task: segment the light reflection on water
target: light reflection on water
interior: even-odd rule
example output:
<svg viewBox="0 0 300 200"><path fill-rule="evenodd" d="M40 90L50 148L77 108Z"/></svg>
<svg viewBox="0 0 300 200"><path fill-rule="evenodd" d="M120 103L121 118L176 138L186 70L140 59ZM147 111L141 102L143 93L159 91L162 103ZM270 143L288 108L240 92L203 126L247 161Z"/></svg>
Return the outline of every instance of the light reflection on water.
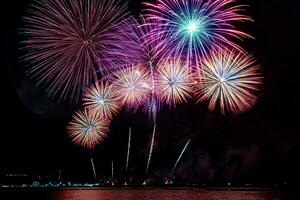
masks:
<svg viewBox="0 0 300 200"><path fill-rule="evenodd" d="M132 189L128 190L59 190L53 193L53 197L47 198L55 200L85 200L83 199L92 200L187 200L250 200L283 200L278 197L271 191L214 191L198 189L180 190L153 189L151 190L135 190Z"/></svg>

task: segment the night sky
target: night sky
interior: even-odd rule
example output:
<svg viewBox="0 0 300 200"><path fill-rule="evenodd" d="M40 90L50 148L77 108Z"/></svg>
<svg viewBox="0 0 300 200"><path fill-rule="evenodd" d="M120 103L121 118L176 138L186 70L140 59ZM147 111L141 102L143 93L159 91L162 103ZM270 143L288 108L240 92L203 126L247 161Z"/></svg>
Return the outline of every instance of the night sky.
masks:
<svg viewBox="0 0 300 200"><path fill-rule="evenodd" d="M77 177L84 180L90 180L93 176L89 158L94 157L96 167L99 174L109 176L111 160L115 160L116 177L124 175L127 145L128 129L132 126L132 152L129 165L129 175L134 183L142 178L149 178L155 182L162 181L172 168L176 159L187 140L191 138L191 143L173 175L174 179L181 183L224 183L228 182L269 184L286 182L290 184L295 182L300 169L298 162L300 153L299 122L299 104L297 100L300 61L299 57L300 15L299 9L300 3L295 0L239 0L250 5L247 12L256 22L244 24L241 28L256 38L254 41L250 39L240 43L247 51L254 55L261 65L264 77L264 83L261 90L258 103L252 110L236 116L232 115L223 116L217 112L210 112L205 103L197 105L193 103L178 106L175 110L163 109L158 115L158 132L155 144L153 158L148 175L145 177L145 168L151 133L151 129L147 115L142 112L130 113L124 111L114 119L109 137L105 142L92 151L88 151L72 144L68 138L65 128L71 118L72 111L80 108L69 104L59 103L45 95L42 88L36 88L33 81L24 75L24 63L18 62L21 55L19 48L21 39L18 29L22 26L21 17L25 15L31 0L12 0L1 3L1 57L1 104L0 173L17 172L22 172L34 174L55 174L58 170L62 170L63 176L71 178ZM139 0L131 0L130 7L133 13L137 13L142 7Z"/></svg>

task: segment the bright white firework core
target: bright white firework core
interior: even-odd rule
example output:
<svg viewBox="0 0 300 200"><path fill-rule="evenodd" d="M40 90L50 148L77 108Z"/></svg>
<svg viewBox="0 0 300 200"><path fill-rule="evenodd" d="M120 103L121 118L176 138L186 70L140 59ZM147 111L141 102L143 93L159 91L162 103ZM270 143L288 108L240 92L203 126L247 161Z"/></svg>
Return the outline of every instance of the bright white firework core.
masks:
<svg viewBox="0 0 300 200"><path fill-rule="evenodd" d="M221 83L224 83L226 81L224 77L221 77L220 80Z"/></svg>
<svg viewBox="0 0 300 200"><path fill-rule="evenodd" d="M104 99L98 98L98 103L102 105L104 105Z"/></svg>
<svg viewBox="0 0 300 200"><path fill-rule="evenodd" d="M141 74L139 70L135 70L136 75L140 76Z"/></svg>
<svg viewBox="0 0 300 200"><path fill-rule="evenodd" d="M189 22L189 24L187 25L187 29L189 33L193 33L197 31L199 28L198 23L197 23L193 21Z"/></svg>
<svg viewBox="0 0 300 200"><path fill-rule="evenodd" d="M92 125L88 125L87 128L86 134L92 133L91 132L93 128L93 126Z"/></svg>

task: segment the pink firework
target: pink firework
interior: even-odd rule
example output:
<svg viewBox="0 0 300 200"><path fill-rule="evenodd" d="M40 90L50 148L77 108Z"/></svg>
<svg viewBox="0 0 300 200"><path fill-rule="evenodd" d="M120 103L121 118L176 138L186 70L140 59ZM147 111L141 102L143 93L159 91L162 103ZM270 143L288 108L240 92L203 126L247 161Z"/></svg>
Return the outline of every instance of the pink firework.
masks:
<svg viewBox="0 0 300 200"><path fill-rule="evenodd" d="M110 121L106 118L105 118L98 113L91 113L86 109L82 111L80 111L75 113L72 120L67 127L67 129L69 136L75 144L87 148L93 148L98 144L102 142L107 136L108 130L109 132L109 127Z"/></svg>
<svg viewBox="0 0 300 200"><path fill-rule="evenodd" d="M29 67L28 74L35 78L38 82L46 87L47 91L50 96L58 96L63 100L68 99L78 101L82 93L89 84L98 80L98 76L106 72L110 66L102 62L102 58L99 52L109 46L113 42L116 35L113 29L120 24L122 20L126 15L126 5L119 6L115 0L41 0L32 5L28 17L24 17L26 25L23 31L26 38L22 44L26 51L25 55L22 59L27 63Z"/></svg>
<svg viewBox="0 0 300 200"><path fill-rule="evenodd" d="M83 105L90 110L91 113L97 112L102 116L106 117L107 118L112 118L113 115L118 113L119 109L120 111L120 107L119 98L117 92L106 82L101 81L101 82L91 86L85 93L83 99L84 103Z"/></svg>
<svg viewBox="0 0 300 200"><path fill-rule="evenodd" d="M156 48L160 52L165 55L179 56L186 59L189 65L194 64L198 65L198 58L206 55L213 49L221 49L224 44L241 50L240 46L235 43L233 39L237 39L239 40L250 36L243 32L236 29L234 25L238 22L242 22L251 20L247 15L240 14L244 9L245 5L236 5L234 0L158 0L157 3L145 3L148 7L146 10L148 18L156 23L153 25L156 27L148 36L148 40L155 43L157 39L160 40Z"/></svg>
<svg viewBox="0 0 300 200"><path fill-rule="evenodd" d="M226 111L236 113L248 110L255 104L257 98L256 94L258 90L258 86L262 83L262 77L259 71L259 67L251 56L249 56L237 51L219 51L214 53L209 57L205 58L202 62L201 70L199 69L198 77L199 81L197 94L198 92L199 101L209 101L209 110L214 110L217 106L221 111L224 115Z"/></svg>
<svg viewBox="0 0 300 200"><path fill-rule="evenodd" d="M151 83L150 74L147 69L142 67L138 65L130 65L121 70L119 70L114 74L115 76L113 80L113 85L118 93L119 94L121 103L125 105L129 108L136 108L146 103L150 97L151 95L152 84Z"/></svg>
<svg viewBox="0 0 300 200"><path fill-rule="evenodd" d="M179 61L174 60L172 61L168 61L163 64L159 66L158 70L156 74L156 94L158 99L163 102L171 106L174 106L179 103L186 102L189 97L190 99L193 88L192 86L193 78L186 65Z"/></svg>

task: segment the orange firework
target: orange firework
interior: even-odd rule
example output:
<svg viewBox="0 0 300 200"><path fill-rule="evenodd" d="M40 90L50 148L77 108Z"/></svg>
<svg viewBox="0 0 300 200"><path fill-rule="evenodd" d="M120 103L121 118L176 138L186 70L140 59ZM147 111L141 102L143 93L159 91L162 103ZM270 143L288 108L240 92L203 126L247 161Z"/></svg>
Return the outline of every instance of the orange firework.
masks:
<svg viewBox="0 0 300 200"><path fill-rule="evenodd" d="M104 140L107 135L109 128L110 120L106 118L105 118L98 113L97 112L93 113L88 112L88 111L89 110L85 109L83 111L79 111L75 113L72 120L67 127L67 129L69 136L75 144L76 144L89 149L93 148L98 144Z"/></svg>

